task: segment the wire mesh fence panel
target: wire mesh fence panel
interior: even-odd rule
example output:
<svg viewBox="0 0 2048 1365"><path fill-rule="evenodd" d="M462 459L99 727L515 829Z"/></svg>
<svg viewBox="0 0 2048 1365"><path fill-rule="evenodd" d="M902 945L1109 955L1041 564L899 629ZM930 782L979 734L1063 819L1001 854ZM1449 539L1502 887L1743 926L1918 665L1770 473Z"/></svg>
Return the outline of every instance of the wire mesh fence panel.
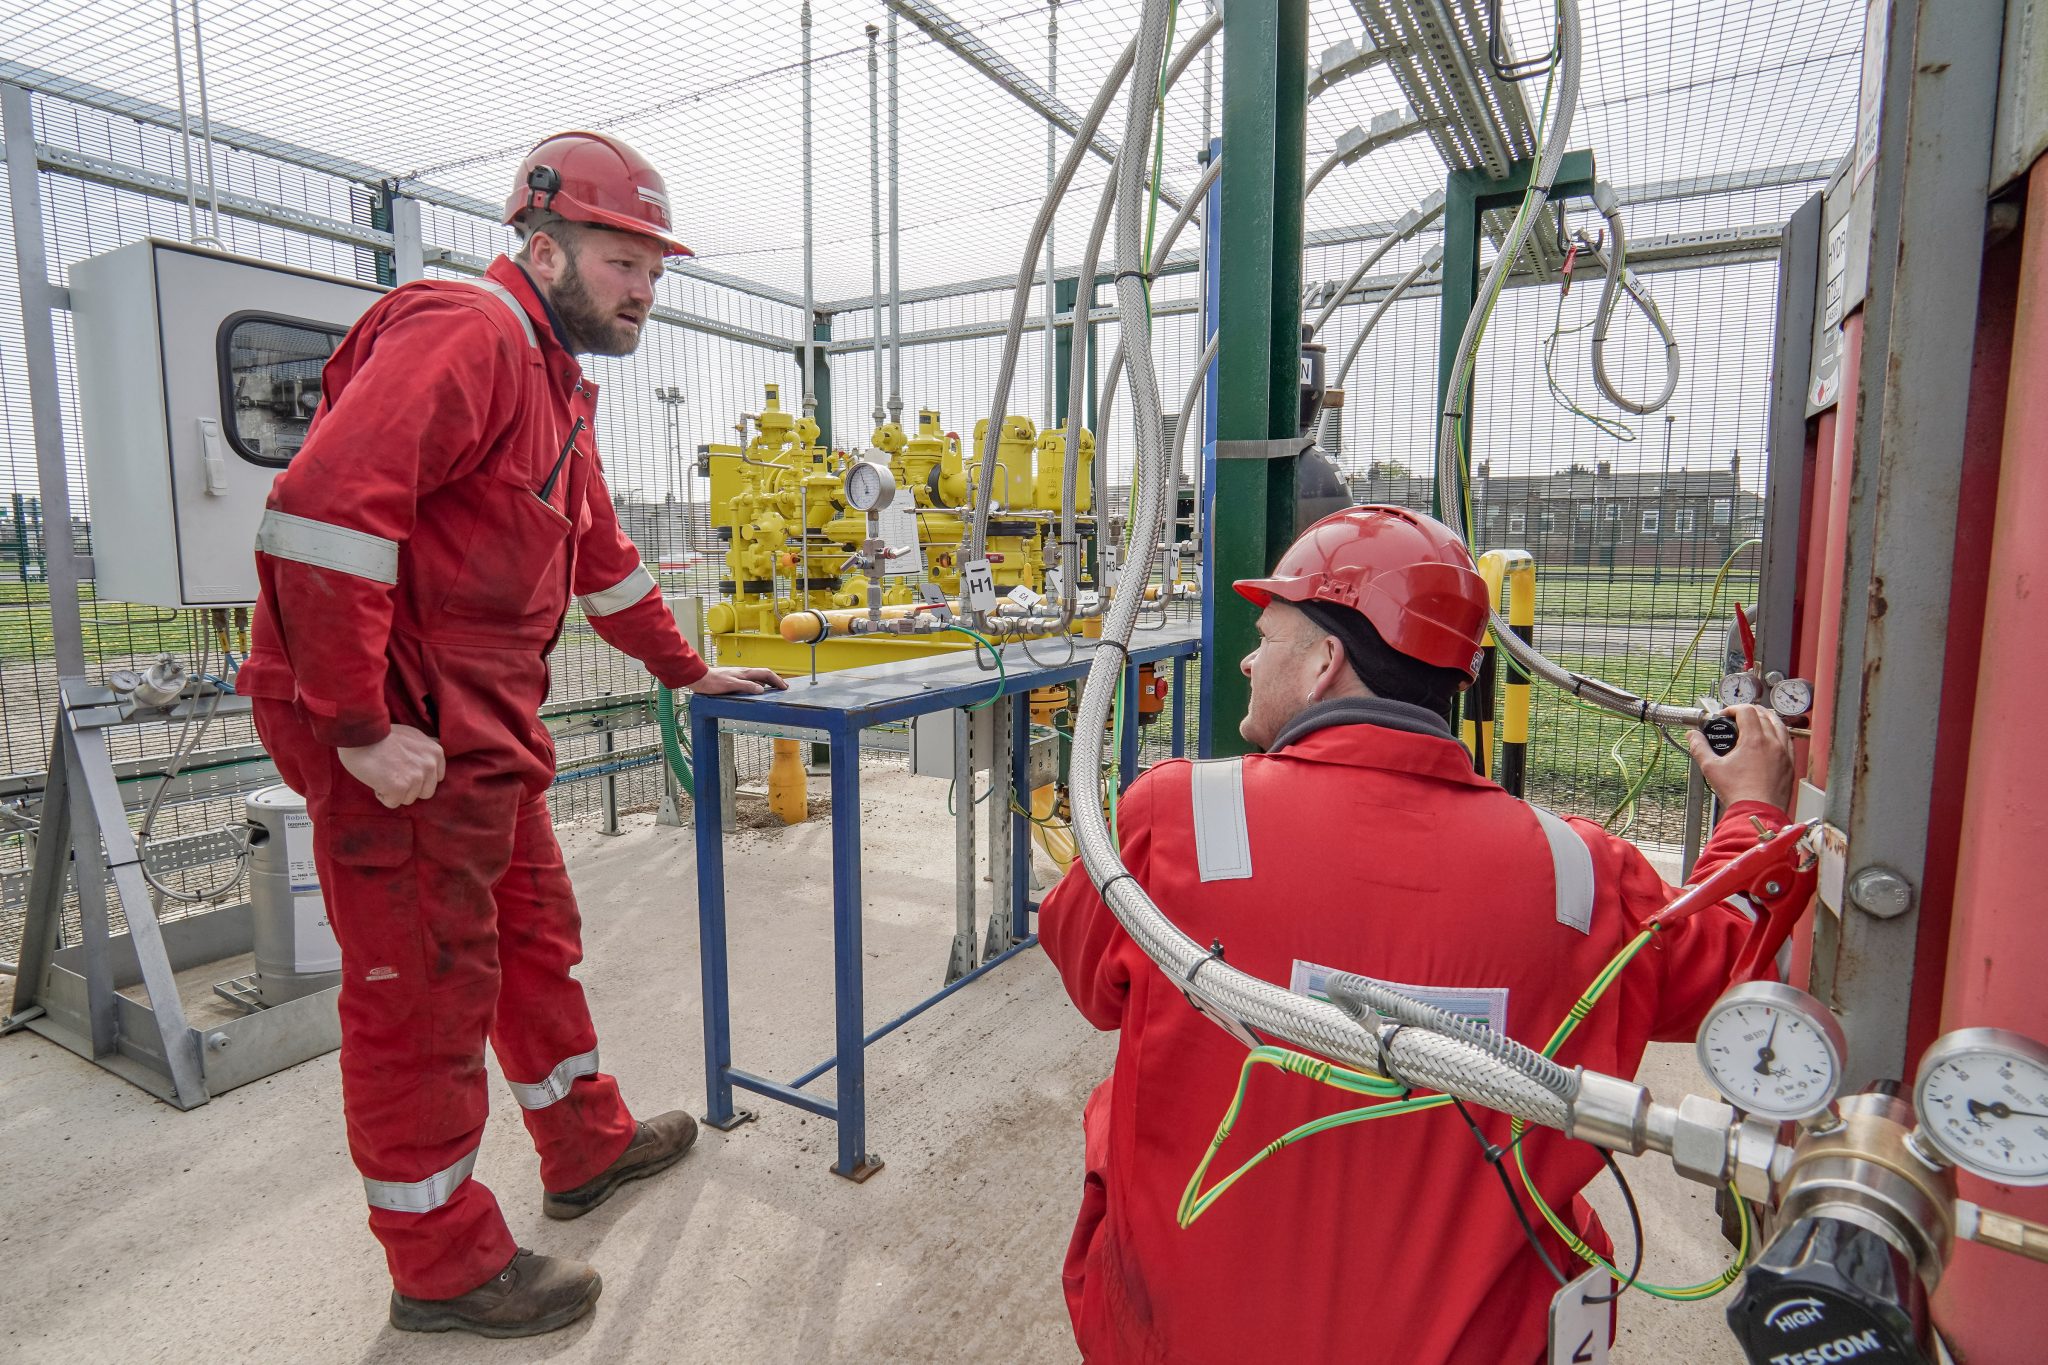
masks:
<svg viewBox="0 0 2048 1365"><path fill-rule="evenodd" d="M794 407L805 330L826 323L832 444L864 448L875 408L872 187L889 176L887 66L896 66L902 400L966 436L987 415L1026 236L1068 139L1041 110L1083 111L1134 30L1133 0L950 0L944 40L866 0L811 0L809 72L799 7L684 6L684 13L511 4L489 14L371 0L285 0L206 28L208 107L192 104L195 51L173 45L173 15L95 0L0 13L0 78L34 88L35 139L64 164L38 177L55 284L79 261L142 238L215 238L230 251L367 283L392 279L390 195L415 200L429 277L462 280L513 242L497 208L524 151L563 122L618 133L668 170L678 230L700 253L664 276L640 350L587 363L602 391L596 435L617 513L667 593L715 601L724 572L697 451L729 441L772 383ZM1563 662L1657 696L1690 701L1719 675L1730 606L1754 599L1767 389L1775 227L1824 180L1852 134L1862 6L1854 0L1775 0L1708 8L1678 24L1656 0L1604 0L1586 5L1586 70L1572 143L1592 148L1623 203L1649 286L1685 347L1678 392L1665 412L1635 420L1598 397L1587 357L1598 279L1511 289L1480 353L1472 506L1476 549L1525 549L1538 561L1537 643ZM73 524L54 528L41 516L16 279L0 274L0 776L16 774L13 831L0 830L0 903L15 907L56 690L44 548L61 535L90 555L93 537L69 315L56 314L59 396ZM1352 353L1342 412L1326 430L1354 498L1432 506L1439 309L1429 273L1359 339L1386 290L1441 245L1439 224L1388 250L1325 330L1333 376ZM1328 173L1307 203L1303 281L1317 301L1443 187L1449 128L1421 125L1390 62L1316 85L1306 121L1309 171L1365 130L1416 127ZM563 822L656 805L663 791L650 679L571 611L551 667L565 773L552 799ZM1677 837L1685 768L1662 738L1537 689L1531 796L1663 839ZM203 616L100 600L88 584L81 601L89 673L98 678L172 652L226 676L228 651ZM1158 133L1159 230L1200 175L1222 118L1220 37L1174 86ZM1159 403L1174 417L1201 371L1199 226L1193 226L1151 292ZM1044 284L1034 278L1008 411L1044 424L1053 412ZM1072 272L1109 175L1107 156L1088 152L1050 229L1054 269ZM1661 386L1662 346L1625 303L1607 348L1622 391L1640 396ZM1127 376L1096 436L1112 515L1129 503L1133 399ZM166 805L157 836L199 839L238 820L236 791ZM246 718L221 718L195 758L270 780ZM1091 413L1121 332L1112 289L1095 287L1091 383L1070 402ZM1312 0L1310 50L1316 58L1369 36L1351 0ZM115 731L116 760L161 765L181 745L177 726ZM1540 50L1548 6L1505 6L1519 49ZM750 783L767 772L769 741L747 736L738 760ZM1176 47L1215 7L1191 0L1176 20ZM1165 719L1140 731L1147 760L1167 752ZM1186 432L1182 490L1190 496L1200 428ZM1099 134L1105 153L1123 137L1120 101ZM802 166L813 162L808 281ZM1006 67L999 81L962 57L969 45ZM582 721L646 702L604 733ZM882 89L871 118L868 24ZM12 217L0 210L0 259L12 259ZM1564 228L1598 227L1587 210L1567 207ZM177 872L202 889L221 866ZM0 961L9 954L10 909L0 911ZM1187 725L1200 710L1189 670ZM562 48L564 23L588 40Z"/></svg>

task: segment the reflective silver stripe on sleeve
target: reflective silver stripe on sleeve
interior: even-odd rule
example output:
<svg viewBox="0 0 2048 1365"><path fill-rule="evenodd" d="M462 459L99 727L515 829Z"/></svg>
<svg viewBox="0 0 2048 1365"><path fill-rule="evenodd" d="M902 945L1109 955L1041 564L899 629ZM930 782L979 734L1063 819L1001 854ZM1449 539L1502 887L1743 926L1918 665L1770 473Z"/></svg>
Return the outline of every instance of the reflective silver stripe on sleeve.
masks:
<svg viewBox="0 0 2048 1365"><path fill-rule="evenodd" d="M407 1183L363 1179L367 1200L371 1207L399 1213L424 1214L445 1205L460 1185L469 1178L479 1152L473 1149L448 1168L420 1181Z"/></svg>
<svg viewBox="0 0 2048 1365"><path fill-rule="evenodd" d="M1203 882L1251 878L1253 872L1244 794L1242 759L1198 761L1192 764L1190 785L1199 876Z"/></svg>
<svg viewBox="0 0 2048 1365"><path fill-rule="evenodd" d="M398 543L379 536L275 510L266 511L260 524L255 547L270 556L346 573L388 585L396 584L399 553Z"/></svg>
<svg viewBox="0 0 2048 1365"><path fill-rule="evenodd" d="M523 331L529 346L538 348L538 340L531 317L510 290L494 281L485 279L473 282L480 288L492 294L502 302Z"/></svg>
<svg viewBox="0 0 2048 1365"><path fill-rule="evenodd" d="M613 614L635 605L657 587L656 582L644 566L637 566L626 578L613 586L596 593L580 596L577 600L588 616L601 616Z"/></svg>
<svg viewBox="0 0 2048 1365"><path fill-rule="evenodd" d="M1548 810L1532 806L1551 853L1555 894L1556 921L1590 935L1595 892L1594 871L1590 848L1563 819Z"/></svg>
<svg viewBox="0 0 2048 1365"><path fill-rule="evenodd" d="M597 1075L599 1071L599 1055L596 1049L564 1059L545 1078L537 1083L523 1083L507 1079L517 1101L524 1109L535 1110L546 1108L567 1096L574 1081L580 1077Z"/></svg>

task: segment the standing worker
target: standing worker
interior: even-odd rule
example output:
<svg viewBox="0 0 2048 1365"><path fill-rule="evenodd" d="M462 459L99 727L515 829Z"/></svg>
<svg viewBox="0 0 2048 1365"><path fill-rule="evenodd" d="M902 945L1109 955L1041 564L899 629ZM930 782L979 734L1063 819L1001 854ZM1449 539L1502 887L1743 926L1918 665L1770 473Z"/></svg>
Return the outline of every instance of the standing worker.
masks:
<svg viewBox="0 0 2048 1365"><path fill-rule="evenodd" d="M555 773L553 743L538 714L549 688L549 657L574 594L601 638L643 662L663 685L716 695L783 686L768 669L709 669L681 635L638 551L619 527L593 440L596 391L575 356L630 354L638 344L667 256L691 254L673 234L663 179L639 153L604 135L571 131L539 143L522 164L504 214L523 242L516 258L498 257L480 282L416 281L386 294L349 332L323 370L323 396L306 444L275 483L257 541L260 587L253 648L237 682L285 782L308 798L318 871L343 958L341 1072L349 1141L394 1283L389 1319L398 1329L522 1336L555 1330L590 1311L601 1285L592 1266L518 1248L492 1193L472 1175L488 1107L482 1052L489 1038L541 1157L544 1213L565 1220L595 1209L620 1185L672 1166L695 1140L696 1122L682 1110L637 1123L599 1063L594 1026L572 968L581 960L580 921L545 799Z"/></svg>
<svg viewBox="0 0 2048 1365"><path fill-rule="evenodd" d="M1450 701L1474 678L1487 619L1488 592L1464 547L1440 522L1396 507L1354 507L1321 520L1288 550L1270 577L1235 585L1261 612L1243 737L1264 753L1226 762L1160 764L1131 787L1118 808L1123 861L1148 894L1191 939L1219 943L1233 968L1300 990L1328 969L1366 974L1539 1045L1597 973L1674 895L1639 851L1590 822L1540 813L1480 776L1445 721ZM1246 1049L1204 1018L1133 942L1078 866L1042 905L1041 938L1073 1001L1097 1028L1121 1031L1114 1070L1085 1106L1085 1190L1063 1277L1078 1342L1094 1365L1220 1365L1251 1360L1397 1362L1401 1365L1535 1365L1546 1357L1546 1313L1556 1285L1457 1112L1435 1111L1331 1131L1275 1155L1183 1231L1176 1217L1183 1193L1237 1087ZM1631 1077L1649 1040L1687 1037L1725 986L1752 921L1725 903L1685 919L1638 956L1561 1052L1560 1062ZM1708 873L1785 823L1793 769L1789 736L1773 713L1741 707L1738 746L1719 758L1695 734L1691 751L1725 808L1698 871ZM1256 1079L1228 1149L1249 1156L1280 1134L1341 1107L1305 1081ZM1532 1178L1554 1208L1571 1201L1587 1242L1605 1244L1578 1194L1603 1166L1596 1148L1537 1130L1523 1144ZM1543 1253L1565 1278L1582 1269L1561 1239L1539 1224ZM1509 1144L1505 1117L1484 1115L1487 1143Z"/></svg>

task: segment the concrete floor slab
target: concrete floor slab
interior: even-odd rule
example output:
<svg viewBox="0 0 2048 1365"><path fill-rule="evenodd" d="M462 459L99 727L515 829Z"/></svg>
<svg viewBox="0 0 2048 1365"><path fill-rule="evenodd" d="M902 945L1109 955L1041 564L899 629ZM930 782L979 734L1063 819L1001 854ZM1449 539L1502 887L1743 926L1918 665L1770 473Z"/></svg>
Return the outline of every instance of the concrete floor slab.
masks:
<svg viewBox="0 0 2048 1365"><path fill-rule="evenodd" d="M410 1362L1063 1362L1075 1359L1057 1278L1081 1179L1079 1108L1115 1050L1072 1010L1043 955L1026 952L869 1050L870 1145L888 1167L861 1187L831 1176L831 1126L776 1104L730 1134L707 1131L684 1164L572 1224L541 1219L536 1159L493 1064L493 1107L477 1173L493 1187L523 1243L599 1264L605 1295L592 1318L552 1337L513 1343L397 1334L386 1326L383 1258L364 1227L361 1188L345 1151L334 1056L311 1061L181 1114L32 1034L0 1039L0 1154L7 1192L0 1218L0 1362ZM586 981L606 1062L639 1112L704 1105L691 839L638 816L617 839L577 830L564 836L585 919ZM728 844L737 1063L769 1076L791 1076L830 1054L829 828L820 821L788 830L741 829ZM939 985L952 932L951 852L940 783L874 772L863 799L868 1021L876 1025ZM1708 1193L1638 1161L1630 1172L1651 1230L1646 1275L1672 1282L1709 1276L1726 1261ZM1732 1365L1741 1358L1720 1323L1720 1304L1669 1305L1631 1294L1613 1357L1621 1365ZM1686 1048L1659 1048L1646 1075L1664 1097L1697 1083ZM1610 1192L1594 1196L1623 1242L1627 1224Z"/></svg>

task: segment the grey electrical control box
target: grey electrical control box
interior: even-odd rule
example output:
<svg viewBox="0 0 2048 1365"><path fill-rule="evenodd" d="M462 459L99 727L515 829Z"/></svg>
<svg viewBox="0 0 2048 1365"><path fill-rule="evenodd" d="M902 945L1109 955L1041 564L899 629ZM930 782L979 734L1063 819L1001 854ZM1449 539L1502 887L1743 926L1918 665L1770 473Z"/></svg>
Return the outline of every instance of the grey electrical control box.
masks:
<svg viewBox="0 0 2048 1365"><path fill-rule="evenodd" d="M321 369L349 328L382 293L380 287L151 238L76 264L69 275L92 531L96 594L104 599L174 608L240 606L256 599L254 541L271 483L302 446L321 395Z"/></svg>

